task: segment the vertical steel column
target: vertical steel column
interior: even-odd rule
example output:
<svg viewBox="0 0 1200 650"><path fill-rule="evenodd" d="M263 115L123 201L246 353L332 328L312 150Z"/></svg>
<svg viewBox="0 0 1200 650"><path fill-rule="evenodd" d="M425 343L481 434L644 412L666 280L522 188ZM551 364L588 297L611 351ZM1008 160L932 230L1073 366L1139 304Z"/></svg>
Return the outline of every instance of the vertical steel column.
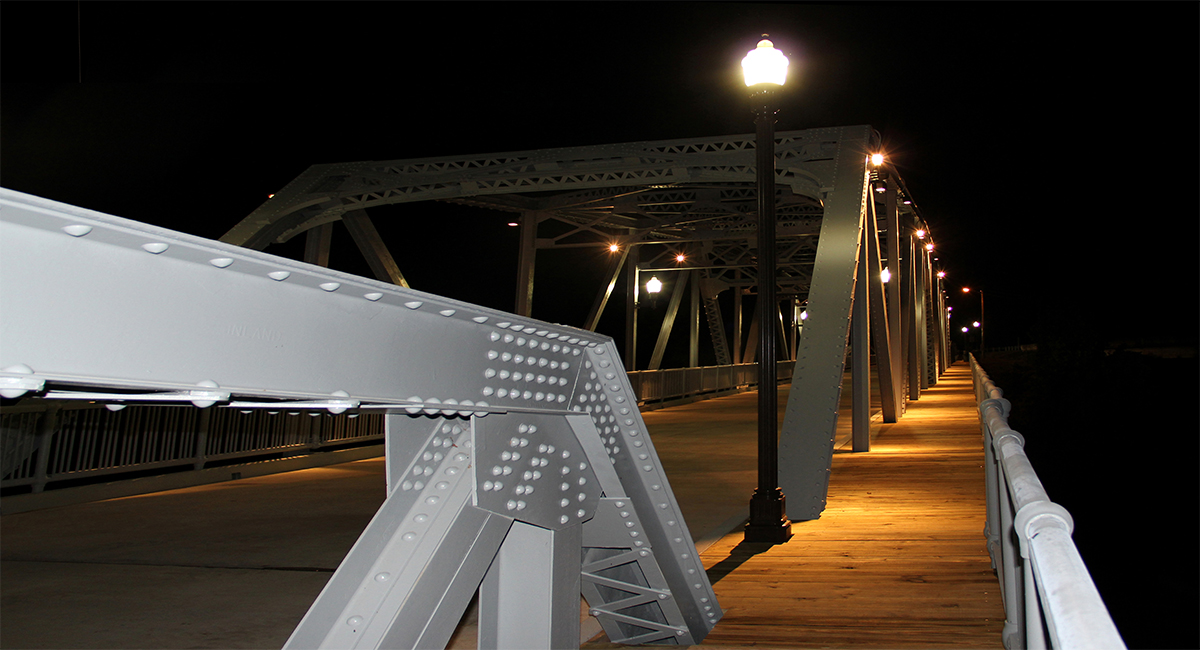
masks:
<svg viewBox="0 0 1200 650"><path fill-rule="evenodd" d="M32 492L37 493L43 492L48 479L48 467L49 457L53 436L57 428L60 406L52 401L41 415L38 425L38 441L37 454Z"/></svg>
<svg viewBox="0 0 1200 650"><path fill-rule="evenodd" d="M908 253L905 265L905 284L904 289L907 299L905 322L907 326L906 339L909 398L914 401L919 400L921 391L921 377L924 371L924 364L920 352L919 339L923 337L921 312L922 295L920 289L920 267L917 251L921 248L914 236L907 235Z"/></svg>
<svg viewBox="0 0 1200 650"><path fill-rule="evenodd" d="M885 287L882 281L878 224L875 203L873 197L868 200L869 208L865 221L867 266L871 322L870 327L876 354L883 421L887 423L893 423L897 421L899 414L894 377L895 369L899 362L892 354L892 341L898 337L890 328L894 327L894 321L889 320L887 302L884 297Z"/></svg>
<svg viewBox="0 0 1200 650"><path fill-rule="evenodd" d="M306 241L303 262L314 264L324 267L328 267L330 254L333 223L326 223L306 231Z"/></svg>
<svg viewBox="0 0 1200 650"><path fill-rule="evenodd" d="M870 450L870 330L869 323L868 272L869 264L865 253L869 228L863 228L855 283L852 322L852 446L853 452L866 452Z"/></svg>
<svg viewBox="0 0 1200 650"><path fill-rule="evenodd" d="M581 526L576 525L559 530L551 530L515 520L483 580L479 592L478 647L517 650L540 648L578 648L580 640Z"/></svg>
<svg viewBox="0 0 1200 650"><path fill-rule="evenodd" d="M668 307L647 369L656 371L660 368L665 349L674 324L687 282L690 277L690 272L678 273L679 278L674 286Z"/></svg>
<svg viewBox="0 0 1200 650"><path fill-rule="evenodd" d="M789 359L793 361L796 359L800 332L800 323L798 302L796 298L790 298L789 302L791 317L791 334L789 355Z"/></svg>
<svg viewBox="0 0 1200 650"><path fill-rule="evenodd" d="M624 359L626 371L631 372L636 370L637 332L637 312L639 297L638 251L631 244L629 253L625 260L626 270L626 308L625 331L625 350Z"/></svg>
<svg viewBox="0 0 1200 650"><path fill-rule="evenodd" d="M742 341L743 329L743 293L741 287L735 286L733 289L734 313L734 325L732 354L732 364L738 364L743 363ZM740 277L740 271L736 275Z"/></svg>
<svg viewBox="0 0 1200 650"><path fill-rule="evenodd" d="M524 316L530 316L534 286L537 230L540 215L533 211L523 211L520 220L520 245L518 261L518 274L516 303L514 313Z"/></svg>
<svg viewBox="0 0 1200 650"><path fill-rule="evenodd" d="M699 367L698 357L699 335L700 289L700 271L693 270L687 272L691 287L689 322L689 367Z"/></svg>
<svg viewBox="0 0 1200 650"><path fill-rule="evenodd" d="M407 288L409 285L399 269L397 264L365 211L360 209L347 212L342 216L342 220L375 276L379 280Z"/></svg>
<svg viewBox="0 0 1200 650"><path fill-rule="evenodd" d="M837 183L824 198L825 208L808 302L808 317L804 327L779 445L780 486L792 502L791 515L795 520L817 519L825 507L846 355L860 245L868 192L867 148L871 133L869 126L842 127L830 172Z"/></svg>
<svg viewBox="0 0 1200 650"><path fill-rule="evenodd" d="M900 248L901 240L897 201L897 187L895 182L888 182L884 193L888 251L887 260L892 276L887 288L887 301L892 382L894 393L894 401L897 406L897 417L904 412L905 406L903 381L904 377L904 322L901 317L902 311L901 285L903 276L900 259Z"/></svg>
<svg viewBox="0 0 1200 650"><path fill-rule="evenodd" d="M787 517L784 492L779 486L776 330L773 321L777 321L778 302L776 296L776 254L774 125L777 109L773 89L755 93L756 153L756 168L758 201L757 252L759 345L758 354L758 485L750 501L750 517L745 529L745 540L750 542L782 543L791 537L791 524Z"/></svg>
<svg viewBox="0 0 1200 650"><path fill-rule="evenodd" d="M928 251L918 241L915 259L917 265L916 282L916 293L919 297L915 302L916 336L917 358L919 363L918 380L918 386L921 391L929 388L930 384L929 357L930 351L928 343L928 325L926 319L929 293L928 270Z"/></svg>
<svg viewBox="0 0 1200 650"><path fill-rule="evenodd" d="M607 304L629 252L630 247L626 247L610 261L606 276L607 280L598 294L586 320L584 329L595 331L599 320Z"/></svg>

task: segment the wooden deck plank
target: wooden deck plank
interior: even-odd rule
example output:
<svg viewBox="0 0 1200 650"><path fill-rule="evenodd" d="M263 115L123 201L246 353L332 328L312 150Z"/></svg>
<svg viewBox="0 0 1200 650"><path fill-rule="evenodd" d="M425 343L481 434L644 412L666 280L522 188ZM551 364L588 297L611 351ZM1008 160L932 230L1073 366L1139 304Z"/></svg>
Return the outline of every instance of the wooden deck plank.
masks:
<svg viewBox="0 0 1200 650"><path fill-rule="evenodd" d="M793 524L795 535L788 543L775 546L743 543L741 532L726 535L702 555L725 615L702 645L706 647L855 648L1000 648L1004 614L997 580L992 570L983 535L985 505L982 451L968 368L958 364L914 403L898 424L874 425L872 451L865 454L838 453L834 456L827 509L819 520Z"/></svg>

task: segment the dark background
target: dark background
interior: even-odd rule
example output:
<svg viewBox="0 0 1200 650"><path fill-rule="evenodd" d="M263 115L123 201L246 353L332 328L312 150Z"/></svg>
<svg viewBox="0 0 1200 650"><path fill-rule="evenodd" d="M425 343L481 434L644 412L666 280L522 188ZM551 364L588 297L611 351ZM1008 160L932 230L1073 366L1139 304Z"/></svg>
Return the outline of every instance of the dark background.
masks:
<svg viewBox="0 0 1200 650"><path fill-rule="evenodd" d="M216 239L310 164L469 154L753 132L738 62L765 31L792 60L777 130L873 124L932 230L957 320L978 318L978 295L961 296L961 285L986 291L988 346L1038 342L1040 351L1021 362L992 357L1006 384L1029 397L1014 413L1052 497L1072 510L1093 509L1077 536L1090 564L1120 567L1121 577L1100 585L1131 647L1197 647L1196 361L1169 362L1113 350L1164 345L1195 348L1197 336L1198 31L1198 3L438 3L202 3L6 2L0 5L0 182L4 187ZM416 204L371 212L413 288L509 310L514 300L517 239L508 214L437 204ZM534 317L571 324L581 323L602 270L600 253L539 254ZM342 232L333 267L369 275ZM1101 541L1120 551L1098 563L1086 554Z"/></svg>

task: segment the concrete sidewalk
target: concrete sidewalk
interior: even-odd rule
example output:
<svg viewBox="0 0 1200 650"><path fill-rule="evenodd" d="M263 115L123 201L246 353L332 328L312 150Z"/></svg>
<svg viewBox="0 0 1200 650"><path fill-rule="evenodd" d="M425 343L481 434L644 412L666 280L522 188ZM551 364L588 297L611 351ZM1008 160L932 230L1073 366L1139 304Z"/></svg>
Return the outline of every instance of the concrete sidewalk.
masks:
<svg viewBox="0 0 1200 650"><path fill-rule="evenodd" d="M384 462L379 458L267 476L16 514L0 516L0 615L0 648L280 648L384 499ZM694 540L705 546L740 524L755 486L757 393L750 392L644 413L644 418ZM786 386L780 389L780 408L787 403Z"/></svg>

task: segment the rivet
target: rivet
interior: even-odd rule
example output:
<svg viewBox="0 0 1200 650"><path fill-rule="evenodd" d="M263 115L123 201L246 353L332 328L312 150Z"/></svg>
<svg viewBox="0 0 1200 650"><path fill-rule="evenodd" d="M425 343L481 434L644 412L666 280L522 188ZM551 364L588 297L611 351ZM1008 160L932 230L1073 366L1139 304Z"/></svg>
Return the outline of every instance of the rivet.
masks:
<svg viewBox="0 0 1200 650"><path fill-rule="evenodd" d="M290 272L286 271L276 271L274 272L268 273L268 277L276 281L281 281L285 280L290 276Z"/></svg>
<svg viewBox="0 0 1200 650"><path fill-rule="evenodd" d="M453 316L457 311L453 309L439 310L439 314L445 317Z"/></svg>
<svg viewBox="0 0 1200 650"><path fill-rule="evenodd" d="M383 294L378 292L373 292L371 293L364 294L364 298L370 301L376 301L380 300L383 296Z"/></svg>
<svg viewBox="0 0 1200 650"><path fill-rule="evenodd" d="M327 292L331 292L335 291L341 287L340 283L334 282L321 283L318 287Z"/></svg>
<svg viewBox="0 0 1200 650"><path fill-rule="evenodd" d="M375 581L380 583L387 582L390 578L390 574L386 572L381 572L374 577Z"/></svg>
<svg viewBox="0 0 1200 650"><path fill-rule="evenodd" d="M146 251L153 254L159 254L166 251L169 247L167 243L156 242L144 244L140 247Z"/></svg>
<svg viewBox="0 0 1200 650"><path fill-rule="evenodd" d="M363 622L363 618L360 616L352 616L346 620L348 625L353 626L358 626Z"/></svg>
<svg viewBox="0 0 1200 650"><path fill-rule="evenodd" d="M233 264L234 260L231 258L215 258L208 261L213 266L219 268L226 268Z"/></svg>
<svg viewBox="0 0 1200 650"><path fill-rule="evenodd" d="M77 224L64 227L61 230L74 237L81 237L87 235L93 230L92 226Z"/></svg>
<svg viewBox="0 0 1200 650"><path fill-rule="evenodd" d="M410 309L414 310L420 308L424 303L420 301L410 301L405 303L404 302L404 306Z"/></svg>
<svg viewBox="0 0 1200 650"><path fill-rule="evenodd" d="M488 317L484 316L479 316L472 318L473 321L480 324L486 323L488 321Z"/></svg>

